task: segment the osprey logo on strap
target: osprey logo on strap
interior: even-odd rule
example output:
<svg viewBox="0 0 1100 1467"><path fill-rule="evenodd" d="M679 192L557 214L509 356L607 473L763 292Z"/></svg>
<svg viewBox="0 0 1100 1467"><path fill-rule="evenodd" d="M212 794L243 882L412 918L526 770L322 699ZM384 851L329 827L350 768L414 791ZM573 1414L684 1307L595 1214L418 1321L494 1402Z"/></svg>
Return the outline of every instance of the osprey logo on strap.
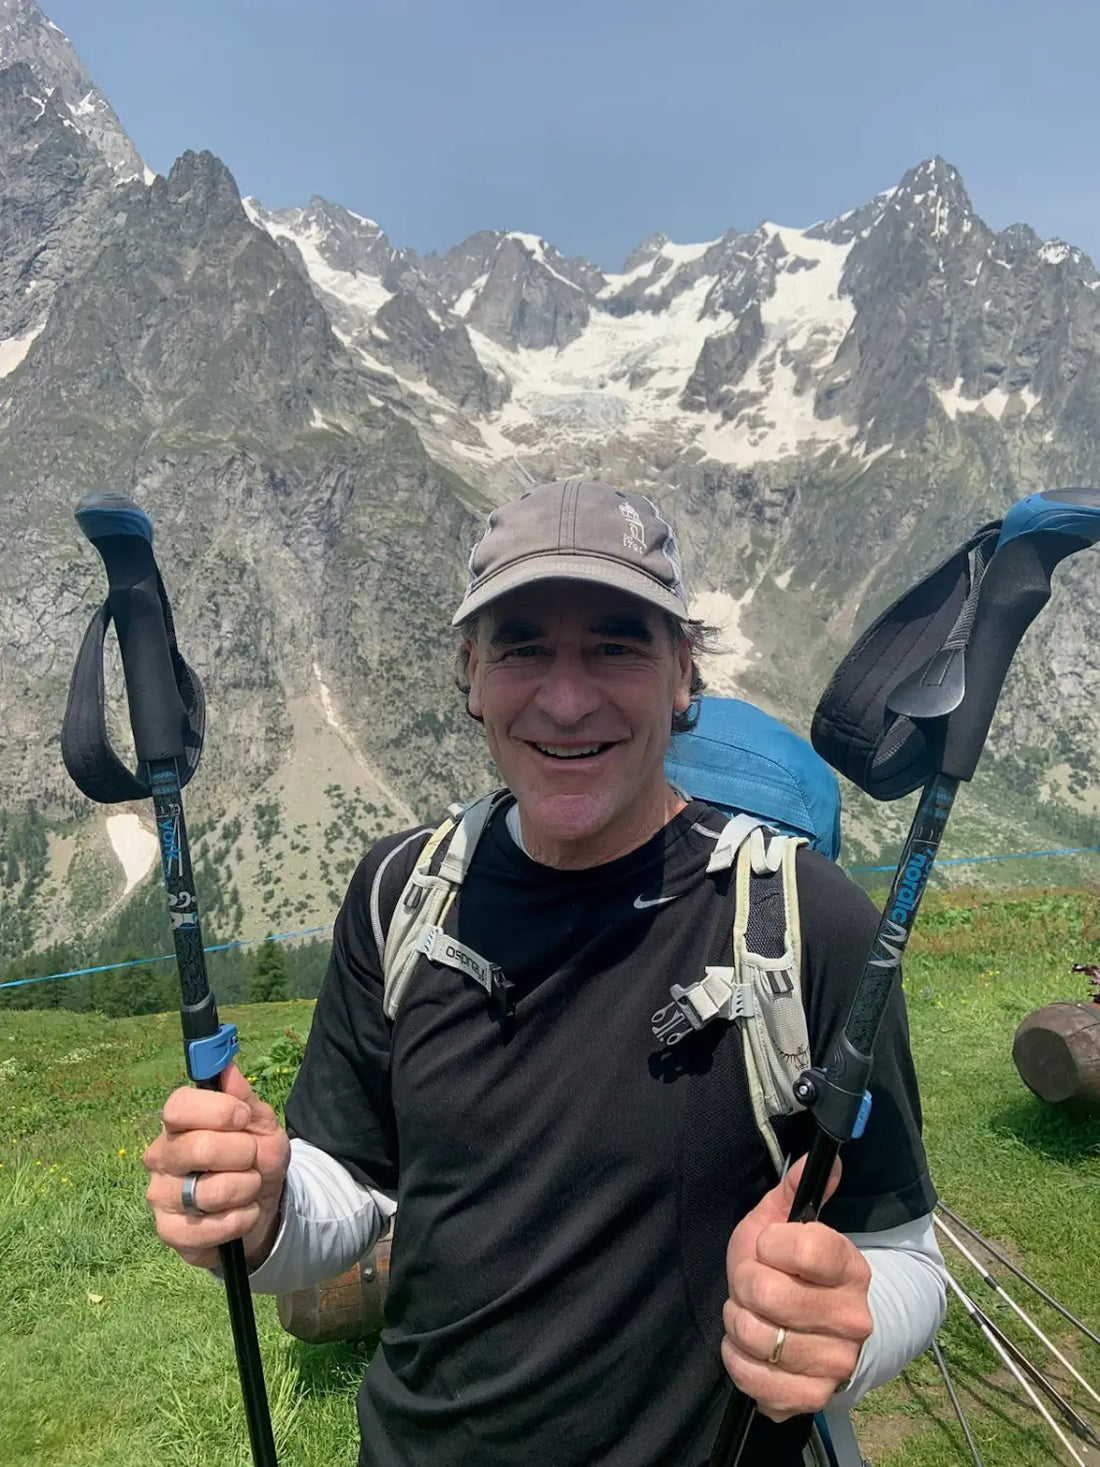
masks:
<svg viewBox="0 0 1100 1467"><path fill-rule="evenodd" d="M473 977L493 999L502 1017L511 1017L515 1011L511 987L499 965L488 962L471 948L446 934L440 926L430 925L421 930L416 944L417 950L433 962Z"/></svg>
<svg viewBox="0 0 1100 1467"><path fill-rule="evenodd" d="M489 993L501 1018L510 1019L514 1013L514 995L501 969L445 933L444 925L481 837L494 811L511 798L507 790L498 790L464 806L457 806L426 840L383 933L380 927L380 888L386 863L377 872L370 902L376 933L382 937L382 958L384 985L383 1008L387 1017L393 1021L412 977L425 954L433 962L467 973Z"/></svg>

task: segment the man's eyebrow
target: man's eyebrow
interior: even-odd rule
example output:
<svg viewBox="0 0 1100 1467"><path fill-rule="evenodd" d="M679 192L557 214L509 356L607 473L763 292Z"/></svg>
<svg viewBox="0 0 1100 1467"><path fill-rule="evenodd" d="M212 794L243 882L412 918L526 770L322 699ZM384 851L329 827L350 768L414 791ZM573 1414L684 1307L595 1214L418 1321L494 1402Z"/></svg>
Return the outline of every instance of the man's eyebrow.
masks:
<svg viewBox="0 0 1100 1467"><path fill-rule="evenodd" d="M645 619L629 613L602 616L585 628L589 634L635 641L648 645L654 642L653 631ZM529 617L515 616L504 619L490 635L490 645L494 647L509 647L541 639L547 635L545 626Z"/></svg>
<svg viewBox="0 0 1100 1467"><path fill-rule="evenodd" d="M490 638L490 645L497 647L506 647L536 640L545 635L545 629L532 619L523 617L511 617L502 621L495 629Z"/></svg>
<svg viewBox="0 0 1100 1467"><path fill-rule="evenodd" d="M652 629L644 619L630 614L622 614L605 617L589 627L589 631L598 635L613 637L620 637L649 644L654 641Z"/></svg>

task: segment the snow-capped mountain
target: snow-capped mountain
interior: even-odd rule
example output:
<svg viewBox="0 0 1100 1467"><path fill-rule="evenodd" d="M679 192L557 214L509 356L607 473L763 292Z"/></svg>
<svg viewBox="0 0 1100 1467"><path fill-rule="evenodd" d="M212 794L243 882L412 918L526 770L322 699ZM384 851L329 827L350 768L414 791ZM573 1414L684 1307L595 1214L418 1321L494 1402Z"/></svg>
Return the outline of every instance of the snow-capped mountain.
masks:
<svg viewBox="0 0 1100 1467"><path fill-rule="evenodd" d="M72 527L71 506L88 487L109 486L136 497L155 518L185 653L206 679L212 729L195 795L207 832L197 850L215 866L235 928L326 920L364 840L390 823L430 814L493 778L452 681L446 630L482 514L526 481L580 473L648 487L676 519L696 614L720 630L723 649L705 668L712 688L752 698L803 728L829 674L862 625L973 530L1033 488L1100 481L1100 277L1082 252L1017 225L996 233L976 215L954 167L931 158L864 204L807 227L767 222L691 245L652 235L614 273L519 231L482 231L438 256L395 247L378 223L323 199L277 211L241 197L227 167L209 154L186 153L164 178L149 174L67 43L30 0L0 0L0 635L0 835L15 820L42 861L7 884L0 958L40 940L49 923L75 931L125 893L103 831L73 792L56 750L67 679L101 576ZM982 763L997 797L968 800L951 825L962 850L1095 844L1100 594L1084 555L1059 570L1052 609L1035 624L1017 658ZM848 855L875 855L899 833L906 812L848 799Z"/></svg>
<svg viewBox="0 0 1100 1467"><path fill-rule="evenodd" d="M605 273L584 259L566 260L543 239L515 232L482 232L439 258L395 249L377 224L317 198L305 209L271 212L247 199L249 216L282 242L294 245L341 338L377 379L379 396L416 422L433 449L460 470L497 481L503 464L562 456L598 439L602 457L635 467L653 454L741 467L831 455L864 465L923 424L934 404L951 422L973 413L1000 422L1031 414L1042 398L1056 415L1064 405L1065 349L1057 324L1072 315L1090 353L1100 318L1099 277L1085 255L1058 240L1044 242L1023 225L995 234L975 214L955 168L933 158L860 208L805 229L767 223L705 243L681 245L656 235L638 247L619 274Z"/></svg>

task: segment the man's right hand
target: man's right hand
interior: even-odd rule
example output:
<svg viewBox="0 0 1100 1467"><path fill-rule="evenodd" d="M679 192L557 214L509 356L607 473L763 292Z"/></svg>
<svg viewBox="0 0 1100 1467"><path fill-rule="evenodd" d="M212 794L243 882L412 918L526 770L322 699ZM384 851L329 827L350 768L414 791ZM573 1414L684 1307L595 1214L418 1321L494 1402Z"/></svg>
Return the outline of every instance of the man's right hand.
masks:
<svg viewBox="0 0 1100 1467"><path fill-rule="evenodd" d="M268 1256L278 1230L279 1210L290 1157L290 1142L272 1107L258 1097L234 1063L220 1075L220 1091L184 1086L170 1094L162 1113L162 1132L145 1151L144 1164L151 1175L146 1197L154 1213L159 1237L186 1261L201 1268L219 1267L218 1246L242 1237L249 1266L256 1267ZM202 1173L195 1187L195 1201L203 1216L184 1212L181 1187L188 1173Z"/></svg>

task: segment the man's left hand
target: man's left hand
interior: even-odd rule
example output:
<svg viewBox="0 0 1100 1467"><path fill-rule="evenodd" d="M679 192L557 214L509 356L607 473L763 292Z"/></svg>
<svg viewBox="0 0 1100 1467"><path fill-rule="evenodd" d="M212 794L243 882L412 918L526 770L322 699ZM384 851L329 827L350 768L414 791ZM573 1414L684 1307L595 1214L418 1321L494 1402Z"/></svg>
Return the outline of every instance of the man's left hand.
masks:
<svg viewBox="0 0 1100 1467"><path fill-rule="evenodd" d="M821 1410L855 1370L862 1344L873 1331L867 1296L872 1273L868 1262L848 1238L820 1222L794 1224L787 1221L804 1164L803 1157L740 1223L731 1236L726 1258L729 1297L722 1311L725 1333L721 1348L724 1366L736 1385L756 1402L760 1412L775 1422ZM831 1195L840 1179L840 1162L835 1164L825 1197Z"/></svg>

